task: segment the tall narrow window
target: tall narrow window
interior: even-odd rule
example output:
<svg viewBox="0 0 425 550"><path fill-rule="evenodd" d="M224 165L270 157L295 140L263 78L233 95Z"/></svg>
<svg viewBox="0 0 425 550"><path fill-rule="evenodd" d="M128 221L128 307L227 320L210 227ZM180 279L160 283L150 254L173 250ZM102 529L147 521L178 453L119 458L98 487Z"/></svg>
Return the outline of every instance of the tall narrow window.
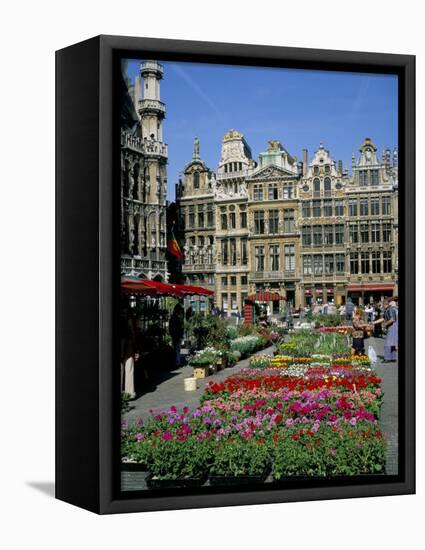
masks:
<svg viewBox="0 0 425 550"><path fill-rule="evenodd" d="M273 234L277 234L279 231L278 225L279 223L279 211L276 209L269 211L269 233Z"/></svg>
<svg viewBox="0 0 425 550"><path fill-rule="evenodd" d="M331 196L332 189L331 184L331 178L327 177L324 180L324 195L327 196Z"/></svg>
<svg viewBox="0 0 425 550"><path fill-rule="evenodd" d="M241 240L241 261L242 265L247 265L248 263L248 249L247 240L248 239L244 238L242 239Z"/></svg>
<svg viewBox="0 0 425 550"><path fill-rule="evenodd" d="M359 263L358 254L356 253L350 253L350 273L353 274L358 274L359 272Z"/></svg>
<svg viewBox="0 0 425 550"><path fill-rule="evenodd" d="M314 274L317 275L321 275L323 272L323 256L321 255L314 255L313 258L313 262Z"/></svg>
<svg viewBox="0 0 425 550"><path fill-rule="evenodd" d="M311 226L303 226L302 229L302 242L303 246L310 246L312 241L312 230Z"/></svg>
<svg viewBox="0 0 425 550"><path fill-rule="evenodd" d="M198 205L198 226L199 228L203 228L204 226L204 216L203 205Z"/></svg>
<svg viewBox="0 0 425 550"><path fill-rule="evenodd" d="M328 217L332 216L332 200L330 199L325 199L323 202L323 215Z"/></svg>
<svg viewBox="0 0 425 550"><path fill-rule="evenodd" d="M391 224L389 223L383 223L382 226L382 241L385 242L390 242L391 238Z"/></svg>
<svg viewBox="0 0 425 550"><path fill-rule="evenodd" d="M369 273L370 269L370 259L369 252L362 252L361 255L361 270L363 274Z"/></svg>
<svg viewBox="0 0 425 550"><path fill-rule="evenodd" d="M344 225L342 224L336 224L335 227L335 244L343 244L344 242Z"/></svg>
<svg viewBox="0 0 425 550"><path fill-rule="evenodd" d="M230 265L235 266L236 264L236 239L232 238L229 240L230 248Z"/></svg>
<svg viewBox="0 0 425 550"><path fill-rule="evenodd" d="M228 226L227 221L227 214L225 213L221 213L221 229L223 230L227 230Z"/></svg>
<svg viewBox="0 0 425 550"><path fill-rule="evenodd" d="M345 255L343 254L336 254L335 258L336 260L336 272L339 273L344 273L345 271Z"/></svg>
<svg viewBox="0 0 425 550"><path fill-rule="evenodd" d="M321 201L319 200L314 200L313 203L313 217L321 217Z"/></svg>
<svg viewBox="0 0 425 550"><path fill-rule="evenodd" d="M302 216L307 218L310 217L311 217L311 205L310 201L303 201L302 204Z"/></svg>
<svg viewBox="0 0 425 550"><path fill-rule="evenodd" d="M270 271L279 271L279 245L270 245L269 252L270 250Z"/></svg>
<svg viewBox="0 0 425 550"><path fill-rule="evenodd" d="M316 197L320 197L320 182L319 178L314 178L313 183L313 196Z"/></svg>
<svg viewBox="0 0 425 550"><path fill-rule="evenodd" d="M343 211L343 201L342 199L339 199L335 200L335 216L343 216L344 212Z"/></svg>
<svg viewBox="0 0 425 550"><path fill-rule="evenodd" d="M379 185L379 170L375 169L371 170L370 171L371 186L375 186Z"/></svg>
<svg viewBox="0 0 425 550"><path fill-rule="evenodd" d="M324 244L328 245L332 245L334 241L334 227L331 225L325 225L324 228Z"/></svg>
<svg viewBox="0 0 425 550"><path fill-rule="evenodd" d="M295 231L294 213L294 209L284 209L284 232L287 233L291 233Z"/></svg>
<svg viewBox="0 0 425 550"><path fill-rule="evenodd" d="M200 175L198 171L195 171L193 177L193 183L194 189L199 189L200 185Z"/></svg>
<svg viewBox="0 0 425 550"><path fill-rule="evenodd" d="M228 265L228 241L225 239L224 238L221 242L221 246L222 262L223 265Z"/></svg>
<svg viewBox="0 0 425 550"><path fill-rule="evenodd" d="M241 211L240 214L240 227L243 228L247 228L247 212L245 211Z"/></svg>
<svg viewBox="0 0 425 550"><path fill-rule="evenodd" d="M360 170L359 173L359 180L360 186L367 186L368 184L368 171L366 170Z"/></svg>
<svg viewBox="0 0 425 550"><path fill-rule="evenodd" d="M268 189L268 199L271 200L277 200L278 198L278 188L277 184L269 184Z"/></svg>
<svg viewBox="0 0 425 550"><path fill-rule="evenodd" d="M381 272L381 263L380 252L378 251L373 251L372 254L372 273L374 273L376 274Z"/></svg>
<svg viewBox="0 0 425 550"><path fill-rule="evenodd" d="M379 215L379 198L377 197L371 197L370 202L370 211L372 216L377 215Z"/></svg>
<svg viewBox="0 0 425 550"><path fill-rule="evenodd" d="M391 198L387 196L383 197L382 198L382 215L390 215L391 213Z"/></svg>
<svg viewBox="0 0 425 550"><path fill-rule="evenodd" d="M212 227L214 225L213 214L213 206L212 204L208 204L207 207L207 225L208 227Z"/></svg>
<svg viewBox="0 0 425 550"><path fill-rule="evenodd" d="M360 201L360 215L362 216L366 216L369 214L368 203L368 199L366 198L361 198Z"/></svg>
<svg viewBox="0 0 425 550"><path fill-rule="evenodd" d="M306 275L311 275L312 273L312 256L310 255L304 255L303 258L303 274Z"/></svg>
<svg viewBox="0 0 425 550"><path fill-rule="evenodd" d="M255 201L262 201L263 199L263 186L261 185L254 185L254 195L253 197Z"/></svg>
<svg viewBox="0 0 425 550"><path fill-rule="evenodd" d="M350 217L353 217L358 215L357 200L358 199L349 199L349 213Z"/></svg>
<svg viewBox="0 0 425 550"><path fill-rule="evenodd" d="M334 255L332 254L325 254L324 259L325 268L325 272L326 274L330 274L334 273Z"/></svg>
<svg viewBox="0 0 425 550"><path fill-rule="evenodd" d="M358 228L357 224L351 224L349 227L350 242L353 244L358 243Z"/></svg>
<svg viewBox="0 0 425 550"><path fill-rule="evenodd" d="M236 227L236 213L233 211L232 210L229 214L229 223L230 229L235 229Z"/></svg>
<svg viewBox="0 0 425 550"><path fill-rule="evenodd" d="M371 241L372 243L376 243L380 241L380 226L378 223L375 223L371 224Z"/></svg>
<svg viewBox="0 0 425 550"><path fill-rule="evenodd" d="M254 228L255 234L264 234L265 227L264 220L264 211L254 211Z"/></svg>
<svg viewBox="0 0 425 550"><path fill-rule="evenodd" d="M255 267L257 272L263 272L264 270L264 246L256 246L255 249Z"/></svg>
<svg viewBox="0 0 425 550"><path fill-rule="evenodd" d="M194 205L190 205L189 208L189 217L188 224L189 228L193 228L195 224L195 218Z"/></svg>
<svg viewBox="0 0 425 550"><path fill-rule="evenodd" d="M368 243L369 241L369 225L367 224L361 224L360 228L361 240L362 243Z"/></svg>
<svg viewBox="0 0 425 550"><path fill-rule="evenodd" d="M320 225L315 225L317 226L313 226L313 244L316 245L322 245L322 226Z"/></svg>
<svg viewBox="0 0 425 550"><path fill-rule="evenodd" d="M295 271L295 245L285 245L284 247L284 251L285 271L287 272L291 272Z"/></svg>
<svg viewBox="0 0 425 550"><path fill-rule="evenodd" d="M384 251L383 254L383 272L386 273L391 273L392 271L392 255L391 251Z"/></svg>

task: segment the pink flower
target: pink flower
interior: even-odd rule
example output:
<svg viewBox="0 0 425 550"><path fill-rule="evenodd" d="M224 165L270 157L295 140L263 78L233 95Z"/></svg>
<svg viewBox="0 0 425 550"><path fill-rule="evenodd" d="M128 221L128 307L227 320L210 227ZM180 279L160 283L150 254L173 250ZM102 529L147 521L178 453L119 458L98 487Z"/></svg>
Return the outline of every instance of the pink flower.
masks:
<svg viewBox="0 0 425 550"><path fill-rule="evenodd" d="M164 441L168 441L172 439L172 437L171 433L166 431L167 432L164 432L162 437Z"/></svg>

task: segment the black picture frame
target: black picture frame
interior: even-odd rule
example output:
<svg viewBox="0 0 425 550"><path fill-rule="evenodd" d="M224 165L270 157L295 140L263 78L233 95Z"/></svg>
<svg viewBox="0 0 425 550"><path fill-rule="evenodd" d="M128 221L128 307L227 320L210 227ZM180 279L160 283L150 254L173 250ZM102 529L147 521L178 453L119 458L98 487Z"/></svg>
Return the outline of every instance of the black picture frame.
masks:
<svg viewBox="0 0 425 550"><path fill-rule="evenodd" d="M111 36L99 36L56 52L56 498L101 514L326 499L411 494L415 492L415 56L338 51ZM118 136L114 115L114 65L118 57L135 56L157 59L341 71L397 74L399 78L399 226L400 319L399 422L400 474L366 482L358 479L304 486L296 484L283 488L238 491L188 492L125 495L119 492L119 397L114 390L119 372L113 368L117 355L113 336L116 332L116 306L119 275L119 246L115 229L119 221L116 207L117 167L114 158Z"/></svg>

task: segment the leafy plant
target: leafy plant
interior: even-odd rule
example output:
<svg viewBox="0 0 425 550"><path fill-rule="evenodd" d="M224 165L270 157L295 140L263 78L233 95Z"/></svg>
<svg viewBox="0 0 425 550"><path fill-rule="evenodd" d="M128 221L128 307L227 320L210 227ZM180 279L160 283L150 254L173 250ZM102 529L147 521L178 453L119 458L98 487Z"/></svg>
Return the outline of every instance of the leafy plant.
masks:
<svg viewBox="0 0 425 550"><path fill-rule="evenodd" d="M230 440L218 445L214 448L213 457L210 472L211 475L222 476L234 476L263 475L269 466L270 458L270 451L266 443L264 438L259 440L255 439L249 440L238 439Z"/></svg>

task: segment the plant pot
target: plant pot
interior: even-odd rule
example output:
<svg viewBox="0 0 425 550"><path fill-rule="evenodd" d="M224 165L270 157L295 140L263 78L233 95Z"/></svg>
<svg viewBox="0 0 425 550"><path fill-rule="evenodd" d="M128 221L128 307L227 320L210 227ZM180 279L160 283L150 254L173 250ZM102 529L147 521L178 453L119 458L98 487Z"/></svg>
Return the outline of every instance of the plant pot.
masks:
<svg viewBox="0 0 425 550"><path fill-rule="evenodd" d="M187 391L195 391L197 388L197 381L196 383L197 378L195 376L193 377L189 377L184 379L184 390Z"/></svg>
<svg viewBox="0 0 425 550"><path fill-rule="evenodd" d="M209 375L209 366L198 366L193 368L193 377L196 378L200 379L205 378Z"/></svg>
<svg viewBox="0 0 425 550"><path fill-rule="evenodd" d="M255 484L262 483L266 480L269 470L267 470L261 474L257 475L239 475L235 476L219 475L209 475L209 481L212 486L226 486Z"/></svg>
<svg viewBox="0 0 425 550"><path fill-rule="evenodd" d="M145 465L140 463L134 462L128 461L130 462L121 462L121 471L124 472L147 472L149 468Z"/></svg>
<svg viewBox="0 0 425 550"><path fill-rule="evenodd" d="M146 479L146 483L149 489L162 489L187 488L200 487L205 483L207 476L206 474L195 478L179 478L174 480L170 479L157 479L150 473Z"/></svg>

